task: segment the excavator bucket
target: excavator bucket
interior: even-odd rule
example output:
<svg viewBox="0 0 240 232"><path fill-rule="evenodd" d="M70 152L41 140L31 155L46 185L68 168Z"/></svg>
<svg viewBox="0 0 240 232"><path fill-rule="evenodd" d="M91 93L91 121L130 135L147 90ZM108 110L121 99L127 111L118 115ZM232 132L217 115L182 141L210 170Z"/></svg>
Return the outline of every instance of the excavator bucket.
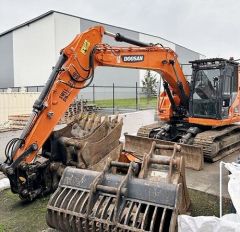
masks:
<svg viewBox="0 0 240 232"><path fill-rule="evenodd" d="M178 213L185 211L189 204L183 200L184 176L182 172L184 168L183 158L176 157L176 153L180 149L177 145L164 147L153 143L150 152L144 156L144 162L137 162L125 163L113 161L108 161L102 172L83 169L79 169L67 167L64 172L57 189L50 199L47 208L47 224L51 227L63 231L165 231L175 231L176 227ZM155 155L154 151L158 148L172 150L172 156L168 157L159 155Z"/></svg>
<svg viewBox="0 0 240 232"><path fill-rule="evenodd" d="M142 160L145 153L146 153L150 150L153 141L157 143L155 144L162 145L167 145L172 146L175 144L172 142L149 138L146 137L136 136L125 134L125 145L124 150L127 152L131 153L139 159ZM181 150L176 155L180 157L183 156L185 161L185 167L188 168L195 170L199 170L203 169L204 160L203 155L203 151L201 147L200 146L196 146L184 144L178 144L181 146ZM165 156L171 156L172 154L171 150L165 149L158 149L158 152Z"/></svg>
<svg viewBox="0 0 240 232"><path fill-rule="evenodd" d="M102 122L101 117L101 116L94 113L93 114L85 113L81 113L75 117L73 121L69 122L64 128L54 131L53 133L55 137L59 137L63 136L68 137L76 137L85 138L87 137L101 125L105 122L106 118Z"/></svg>
<svg viewBox="0 0 240 232"><path fill-rule="evenodd" d="M119 121L117 116L111 119L106 116L102 122L100 116L92 115L85 115L81 114L76 120L69 124L64 128L54 132L43 146L43 154L53 157L56 160L62 161L64 165L71 166L75 166L79 168L87 168L97 163L119 145L119 140L123 123L121 118Z"/></svg>
<svg viewBox="0 0 240 232"><path fill-rule="evenodd" d="M50 159L51 160L50 167L52 177L49 182L51 185L49 188L51 192L56 190L60 179L64 171L67 166L97 170L102 171L107 159L118 160L118 157L122 150L122 145L119 141L121 135L121 131L123 123L122 119L119 120L118 116L112 118L106 117L101 121L101 116L81 114L77 119L63 128L57 131L54 131L45 143L42 150L42 155Z"/></svg>

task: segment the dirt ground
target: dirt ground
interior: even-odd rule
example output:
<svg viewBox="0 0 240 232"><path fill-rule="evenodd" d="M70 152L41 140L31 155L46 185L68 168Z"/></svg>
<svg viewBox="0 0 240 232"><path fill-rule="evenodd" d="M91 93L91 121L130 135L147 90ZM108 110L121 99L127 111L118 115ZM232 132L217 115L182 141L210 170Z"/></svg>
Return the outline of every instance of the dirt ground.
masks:
<svg viewBox="0 0 240 232"><path fill-rule="evenodd" d="M0 232L36 232L49 232L54 230L49 230L45 220L46 207L50 196L38 199L33 202L25 202L21 201L17 195L12 194L10 190L5 190L0 193ZM192 203L190 209L192 216L198 216L203 215L210 216L214 215L219 216L218 198L212 196L205 193L201 193L198 191L193 190L189 190L190 196ZM228 200L225 200L223 205L224 213L228 213L232 211Z"/></svg>

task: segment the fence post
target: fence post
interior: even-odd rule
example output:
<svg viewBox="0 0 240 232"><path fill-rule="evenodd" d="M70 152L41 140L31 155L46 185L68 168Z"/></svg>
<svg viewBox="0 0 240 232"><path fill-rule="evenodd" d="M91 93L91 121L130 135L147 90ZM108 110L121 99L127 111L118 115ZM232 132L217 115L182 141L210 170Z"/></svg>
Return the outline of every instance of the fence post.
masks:
<svg viewBox="0 0 240 232"><path fill-rule="evenodd" d="M113 85L113 114L115 114L115 91L114 82Z"/></svg>
<svg viewBox="0 0 240 232"><path fill-rule="evenodd" d="M136 112L138 109L138 83L136 81Z"/></svg>
<svg viewBox="0 0 240 232"><path fill-rule="evenodd" d="M95 104L95 84L93 84L93 104Z"/></svg>

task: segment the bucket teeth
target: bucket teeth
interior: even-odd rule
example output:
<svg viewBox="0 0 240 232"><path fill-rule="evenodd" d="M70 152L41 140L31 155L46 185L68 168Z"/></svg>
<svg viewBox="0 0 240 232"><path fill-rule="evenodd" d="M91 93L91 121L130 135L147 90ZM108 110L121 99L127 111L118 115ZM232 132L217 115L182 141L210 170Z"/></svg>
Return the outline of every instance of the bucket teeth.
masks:
<svg viewBox="0 0 240 232"><path fill-rule="evenodd" d="M62 162L66 166L74 166L78 168L88 168L94 166L98 163L110 153L112 156L117 157L111 152L118 147L123 123L121 118L119 121L117 116L112 119L107 117L105 117L101 122L101 117L94 114L91 115L87 114L81 114L77 119L68 125L64 128L54 132L43 146L43 153L47 154L51 154L54 159Z"/></svg>

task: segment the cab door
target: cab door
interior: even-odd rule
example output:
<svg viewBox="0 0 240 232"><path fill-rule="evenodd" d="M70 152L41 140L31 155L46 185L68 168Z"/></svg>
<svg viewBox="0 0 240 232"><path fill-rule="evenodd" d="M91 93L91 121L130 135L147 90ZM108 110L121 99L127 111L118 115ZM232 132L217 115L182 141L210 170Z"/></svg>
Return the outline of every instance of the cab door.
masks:
<svg viewBox="0 0 240 232"><path fill-rule="evenodd" d="M192 84L192 101L190 111L191 116L194 117L207 118L211 118L216 119L220 117L219 112L220 114L220 100L221 94L219 94L220 84L220 69L198 69L200 70L196 70L194 77L194 81Z"/></svg>
<svg viewBox="0 0 240 232"><path fill-rule="evenodd" d="M224 72L222 84L222 98L221 103L222 101L221 108L221 112L222 118L228 118L229 113L229 109L235 99L237 94L238 84L237 67L231 66L232 65L227 65L225 70Z"/></svg>

